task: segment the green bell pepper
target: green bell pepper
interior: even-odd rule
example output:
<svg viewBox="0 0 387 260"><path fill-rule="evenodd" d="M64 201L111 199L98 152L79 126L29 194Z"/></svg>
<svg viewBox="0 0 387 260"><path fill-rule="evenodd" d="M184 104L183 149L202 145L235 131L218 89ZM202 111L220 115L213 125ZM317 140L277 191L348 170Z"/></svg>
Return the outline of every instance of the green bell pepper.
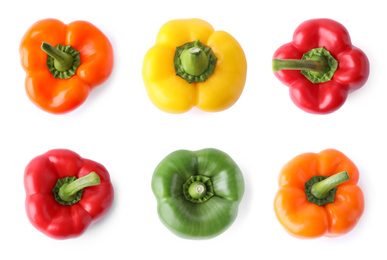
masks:
<svg viewBox="0 0 387 260"><path fill-rule="evenodd" d="M244 180L240 169L230 156L219 150L209 148L196 151L180 150L173 152L166 157L159 163L154 172L152 179L152 189L158 203L158 214L163 224L176 235L183 238L192 239L208 239L217 236L226 230L233 222L237 218L238 207L244 193Z"/></svg>

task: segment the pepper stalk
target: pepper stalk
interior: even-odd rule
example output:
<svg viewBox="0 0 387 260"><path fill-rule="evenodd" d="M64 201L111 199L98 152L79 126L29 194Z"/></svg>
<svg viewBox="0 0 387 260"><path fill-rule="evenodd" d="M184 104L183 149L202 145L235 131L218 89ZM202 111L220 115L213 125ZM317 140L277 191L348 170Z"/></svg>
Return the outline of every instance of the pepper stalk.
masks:
<svg viewBox="0 0 387 260"><path fill-rule="evenodd" d="M321 83L326 82L331 80L338 66L338 62L325 48L321 47L322 48L315 48L304 54L301 60L297 59L280 59L274 58L272 62L272 66L273 72L277 72L281 70L300 70L303 75L309 80L313 83Z"/></svg>
<svg viewBox="0 0 387 260"><path fill-rule="evenodd" d="M349 176L347 172L343 170L343 172L338 173L328 177L326 176L313 176L310 180L305 183L305 191L307 198L309 202L314 203L320 206L330 203L334 202L337 186L349 180Z"/></svg>
<svg viewBox="0 0 387 260"><path fill-rule="evenodd" d="M63 79L67 79L73 76L76 72L81 63L80 58L80 53L76 50L70 46L67 46L59 44L55 47L54 47L48 43L42 42L41 48L47 55L47 60L46 65L51 73L55 78Z"/></svg>
<svg viewBox="0 0 387 260"><path fill-rule="evenodd" d="M83 193L83 189L88 187L93 186L100 184L100 178L97 173L92 172L78 179L75 177L66 177L58 180L53 190L54 196L56 200L60 203L64 205L71 205L76 203L80 201Z"/></svg>

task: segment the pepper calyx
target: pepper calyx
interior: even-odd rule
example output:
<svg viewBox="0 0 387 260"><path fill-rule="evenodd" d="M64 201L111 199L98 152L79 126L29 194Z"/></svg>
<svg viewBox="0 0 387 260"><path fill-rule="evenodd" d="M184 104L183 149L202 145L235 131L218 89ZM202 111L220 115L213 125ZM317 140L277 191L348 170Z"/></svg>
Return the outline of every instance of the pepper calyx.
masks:
<svg viewBox="0 0 387 260"><path fill-rule="evenodd" d="M306 77L313 83L321 83L326 82L331 80L336 70L337 70L338 64L337 60L323 47L317 48L311 50L303 55L302 60L316 60L322 64L322 69L317 71L307 70L301 70L301 73Z"/></svg>
<svg viewBox="0 0 387 260"><path fill-rule="evenodd" d="M80 52L76 50L72 47L68 45L63 45L59 44L55 47L43 41L41 48L45 52L47 53L47 58L46 65L54 78L63 79L67 79L71 77L76 74L77 68L81 65L80 56Z"/></svg>
<svg viewBox="0 0 387 260"><path fill-rule="evenodd" d="M213 74L216 66L217 59L213 52L211 48L203 44L199 40L195 40L197 41L187 43L183 45L176 48L174 59L174 66L176 75L181 77L189 83L203 82L209 77Z"/></svg>
<svg viewBox="0 0 387 260"><path fill-rule="evenodd" d="M214 191L212 183L210 178L205 176L199 175L194 175L189 178L183 185L183 193L186 199L194 203L202 203L209 200L213 195L214 197Z"/></svg>

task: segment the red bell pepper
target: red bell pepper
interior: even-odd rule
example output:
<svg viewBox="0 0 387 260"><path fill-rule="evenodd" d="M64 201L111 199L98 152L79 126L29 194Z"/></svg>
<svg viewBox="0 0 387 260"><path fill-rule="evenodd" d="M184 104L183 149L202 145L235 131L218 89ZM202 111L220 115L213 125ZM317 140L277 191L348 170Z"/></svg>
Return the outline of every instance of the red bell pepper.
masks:
<svg viewBox="0 0 387 260"><path fill-rule="evenodd" d="M61 149L55 149L36 157L28 164L25 170L24 181L26 196L26 211L29 219L33 226L46 235L56 239L65 239L80 236L91 224L96 222L103 218L111 207L114 197L114 193L109 174L105 167L98 163L90 160L81 158L79 155L69 150Z"/></svg>
<svg viewBox="0 0 387 260"><path fill-rule="evenodd" d="M283 45L273 54L273 70L276 76L281 82L289 87L290 95L291 99L298 107L307 112L317 114L325 114L333 112L342 106L346 100L348 94L358 89L364 85L368 78L369 72L369 62L365 54L359 49L352 45L349 34L345 27L336 21L329 19L313 19L304 22L298 26L293 35L293 41Z"/></svg>

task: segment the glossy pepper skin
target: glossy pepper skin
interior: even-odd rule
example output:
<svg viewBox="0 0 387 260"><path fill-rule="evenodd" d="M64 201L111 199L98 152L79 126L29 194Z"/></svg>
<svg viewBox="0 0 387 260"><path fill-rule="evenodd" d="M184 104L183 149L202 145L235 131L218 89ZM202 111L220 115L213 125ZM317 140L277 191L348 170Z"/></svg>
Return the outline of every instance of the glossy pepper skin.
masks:
<svg viewBox="0 0 387 260"><path fill-rule="evenodd" d="M77 21L67 24L55 19L45 19L37 22L30 27L25 34L21 42L20 47L21 64L26 73L25 87L28 96L34 104L45 111L55 114L61 114L69 112L80 106L87 98L91 90L106 81L111 74L113 68L114 58L112 45L107 37L96 27L90 23L85 21ZM47 65L48 54L42 50L43 43L52 45L54 48L58 45L70 46L79 52L80 64L77 68L74 68L75 74L68 79L54 78Z"/></svg>
<svg viewBox="0 0 387 260"><path fill-rule="evenodd" d="M364 211L364 197L362 191L357 185L359 178L359 172L357 167L349 158L339 151L334 149L327 149L317 153L305 153L297 156L291 160L282 168L279 178L279 189L274 201L274 207L277 218L285 229L293 236L306 239L324 236L329 237L335 237L343 235L349 232L356 226ZM347 172L347 179L336 187L337 189L333 197L333 201L324 205L320 205L308 201L305 190L306 188L306 182L314 176L338 176L337 173L341 173Z"/></svg>
<svg viewBox="0 0 387 260"><path fill-rule="evenodd" d="M312 19L304 22L298 26L294 33L292 42L283 45L273 54L273 67L276 77L284 84L289 87L290 96L295 105L306 112L316 114L326 114L334 112L343 105L347 98L348 94L358 89L364 85L368 78L369 74L369 62L367 56L359 49L352 45L349 33L345 27L336 21L329 19ZM276 59L285 60L301 60L304 54L313 49L324 47L337 62L337 68L330 80L322 83L314 83L309 80L296 68L274 68L277 64Z"/></svg>
<svg viewBox="0 0 387 260"><path fill-rule="evenodd" d="M211 112L216 112L224 110L232 106L239 98L243 90L245 84L247 69L247 62L242 48L236 40L229 34L223 31L215 31L213 27L208 23L200 19L178 19L167 22L163 25L157 34L156 43L146 54L143 63L143 67L142 71L143 79L148 95L153 104L161 110L170 113L184 113L195 107L201 110ZM177 48L185 44L194 42L198 41L212 50L213 54L216 58L215 68L213 74L209 75L204 81L190 83L182 77L176 75L177 71L174 65L175 56L177 52ZM190 75L190 71L185 74ZM195 65L189 64L195 68Z"/></svg>
<svg viewBox="0 0 387 260"><path fill-rule="evenodd" d="M237 218L238 207L244 192L244 182L242 174L236 163L225 153L216 149L209 148L196 151L180 150L173 152L166 157L159 163L154 172L152 179L152 190L157 199L158 205L158 212L160 219L165 226L175 234L180 237L188 239L207 239L215 237L225 231L233 222Z"/></svg>
<svg viewBox="0 0 387 260"><path fill-rule="evenodd" d="M99 221L107 214L112 205L114 197L114 191L111 183L109 174L104 166L91 160L82 158L77 154L69 150L63 149L55 149L47 152L32 159L25 169L24 179L24 183L26 194L26 199L25 203L27 215L33 226L46 235L55 239L66 239L80 236L90 225ZM68 205L64 205L59 202L55 196L54 188L59 180L68 177L74 177L78 180L85 176L87 178L94 176L92 181L98 180L92 184L84 180L83 186L87 185L94 185L85 187L77 194L79 201L75 202L71 200Z"/></svg>

